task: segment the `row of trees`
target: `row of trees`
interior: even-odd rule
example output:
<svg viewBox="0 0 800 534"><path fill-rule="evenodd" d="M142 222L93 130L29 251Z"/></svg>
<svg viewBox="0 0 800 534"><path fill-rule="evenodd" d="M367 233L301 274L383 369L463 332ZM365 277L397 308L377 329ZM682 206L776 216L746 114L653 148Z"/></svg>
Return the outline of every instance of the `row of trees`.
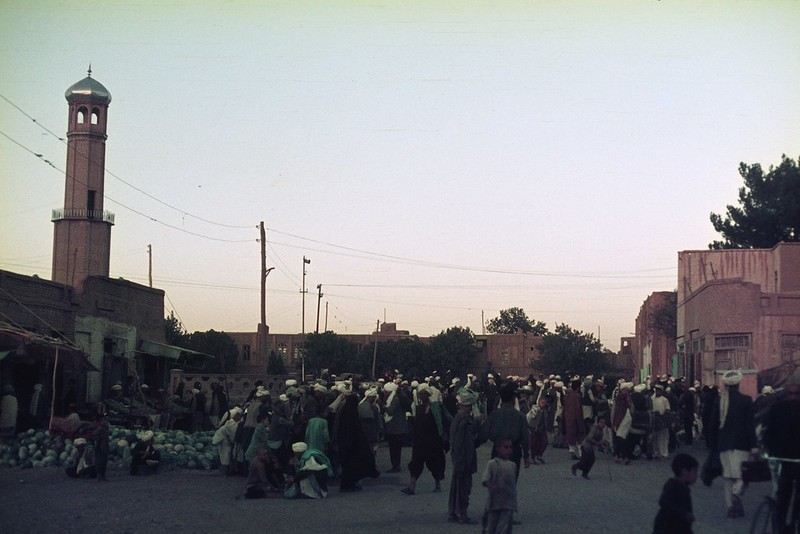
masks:
<svg viewBox="0 0 800 534"><path fill-rule="evenodd" d="M371 376L374 356L377 374L387 370L400 369L408 376L426 376L437 370L442 376L450 371L459 375L468 370L476 370L477 349L473 332L466 327L452 327L424 341L415 336L395 340L379 341L376 354L374 343L363 345L357 344L331 331L307 335L305 346L305 367L307 372L319 375L324 368L334 374L348 372ZM557 325L554 332L550 332L543 322L532 321L520 307L500 311L500 316L491 320L487 328L491 333L506 334L522 331L542 338L541 346L542 358L535 363L535 367L545 373L560 373L568 369L576 373L584 374L603 370L605 361L601 344L593 335L575 330L564 324ZM204 369L210 372L231 372L235 369L238 353L233 339L223 332L214 331L187 333L172 312L165 320L166 341L170 344L216 356L216 359L207 362ZM287 372L283 358L273 352L269 356L267 373L281 375Z"/></svg>

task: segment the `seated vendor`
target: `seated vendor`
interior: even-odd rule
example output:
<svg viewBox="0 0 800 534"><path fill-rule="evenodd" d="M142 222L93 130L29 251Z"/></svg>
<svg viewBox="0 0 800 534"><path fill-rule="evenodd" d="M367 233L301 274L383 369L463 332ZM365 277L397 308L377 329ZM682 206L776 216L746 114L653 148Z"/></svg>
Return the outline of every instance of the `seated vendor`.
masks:
<svg viewBox="0 0 800 534"><path fill-rule="evenodd" d="M157 469L160 464L160 455L159 451L155 449L153 443L154 433L151 431L146 431L141 436L139 440L133 448L130 469L130 475L137 475L140 466L146 466L153 470Z"/></svg>
<svg viewBox="0 0 800 534"><path fill-rule="evenodd" d="M73 443L78 452L76 464L65 469L66 474L71 478L93 478L97 476L95 456L95 452L93 448L87 444L86 438L77 438Z"/></svg>
<svg viewBox="0 0 800 534"><path fill-rule="evenodd" d="M289 462L289 470L284 497L289 498L326 498L328 491L328 478L334 475L329 459L321 451L310 448L303 442L297 442L292 445L293 456Z"/></svg>

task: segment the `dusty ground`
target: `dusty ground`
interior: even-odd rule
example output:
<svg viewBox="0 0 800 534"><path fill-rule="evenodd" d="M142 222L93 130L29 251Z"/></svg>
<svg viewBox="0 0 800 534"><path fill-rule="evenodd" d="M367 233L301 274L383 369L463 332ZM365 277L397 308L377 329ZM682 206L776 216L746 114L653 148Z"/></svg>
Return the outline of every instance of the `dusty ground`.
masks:
<svg viewBox="0 0 800 534"><path fill-rule="evenodd" d="M408 474L382 474L378 480L365 480L362 492L340 494L334 485L326 500L242 499L244 481L240 478L225 478L215 472L175 471L149 476L132 477L123 471L111 470L109 483L68 479L60 469L0 469L0 532L161 533L263 532L286 533L348 532L367 533L385 532L387 524L396 529L442 533L479 532L480 527L446 523L449 476L448 470L444 493L432 493L433 483L427 470L419 482L417 495L407 496L400 493ZM637 461L629 466L617 465L600 454L589 481L571 476L567 451L550 448L544 457L549 463L522 471L519 484L520 525L515 532L531 532L546 528L554 532L587 533L646 533L651 531L662 485L670 475L669 461ZM727 520L719 478L710 489L699 483L691 488L696 515L695 534L732 534L749 532L750 518L770 484L751 485L743 500L749 516L742 520ZM475 480L471 509L477 518L487 495ZM389 466L387 448L378 451L379 466L383 473ZM479 471L490 454L488 445L479 449ZM695 455L702 462L706 452L699 448L682 449ZM404 449L404 463L410 458L410 449Z"/></svg>

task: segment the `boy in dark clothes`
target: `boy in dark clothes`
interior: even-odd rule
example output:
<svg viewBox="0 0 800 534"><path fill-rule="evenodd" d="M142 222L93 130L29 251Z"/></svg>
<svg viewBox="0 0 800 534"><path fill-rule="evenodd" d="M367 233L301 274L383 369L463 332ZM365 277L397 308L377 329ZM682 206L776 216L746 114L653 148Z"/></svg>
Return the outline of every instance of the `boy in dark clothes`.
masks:
<svg viewBox="0 0 800 534"><path fill-rule="evenodd" d="M589 479L588 475L595 462L596 457L595 452L596 448L604 446L604 432L606 424L605 417L600 416L591 428L581 445L581 455L579 460L571 466L571 471L574 477L579 469L582 471L582 478Z"/></svg>
<svg viewBox="0 0 800 534"><path fill-rule="evenodd" d="M659 502L660 509L655 518L653 534L692 534L692 525L694 517L689 486L697 480L699 464L695 458L688 454L680 453L675 456L672 463L672 469L675 476L665 483Z"/></svg>

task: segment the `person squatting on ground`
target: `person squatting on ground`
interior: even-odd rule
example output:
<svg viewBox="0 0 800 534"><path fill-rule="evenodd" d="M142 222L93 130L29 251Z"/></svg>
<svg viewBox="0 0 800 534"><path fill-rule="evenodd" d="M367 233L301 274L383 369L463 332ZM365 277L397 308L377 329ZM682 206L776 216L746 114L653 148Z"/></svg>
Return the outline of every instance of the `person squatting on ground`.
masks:
<svg viewBox="0 0 800 534"><path fill-rule="evenodd" d="M133 448L130 469L130 475L137 475L141 466L145 466L153 470L157 469L160 463L160 452L156 450L153 443L154 433L151 431L145 431L142 435Z"/></svg>
<svg viewBox="0 0 800 534"><path fill-rule="evenodd" d="M276 453L276 449L271 448L269 439L270 433L270 419L272 415L267 405L260 405L259 409L258 422L249 445L245 453L245 459L248 464L248 476L245 486L245 498L261 498L266 497L268 493L277 494L282 490L284 483L283 468Z"/></svg>
<svg viewBox="0 0 800 534"><path fill-rule="evenodd" d="M699 463L693 456L683 453L679 453L674 458L671 466L674 476L665 483L659 501L659 510L654 521L653 534L692 534L692 524L695 520L693 512L690 487L697 479L698 475Z"/></svg>
<svg viewBox="0 0 800 534"><path fill-rule="evenodd" d="M511 458L513 454L513 446L510 438L499 438L493 448L493 458L486 464L482 479L482 485L488 489L488 495L484 514L486 522L482 532L489 534L511 534L513 526L513 517L517 507L516 479L518 470Z"/></svg>
<svg viewBox="0 0 800 534"><path fill-rule="evenodd" d="M319 450L309 448L305 442L297 442L292 445L293 456L289 461L287 472L286 486L283 494L285 498L325 498L328 493L328 479L334 474L329 459Z"/></svg>
<svg viewBox="0 0 800 534"><path fill-rule="evenodd" d="M452 477L448 505L448 521L466 524L474 524L478 522L469 517L468 512L469 502L472 486L472 475L477 472L477 437L480 424L472 415L473 407L478 400L478 394L466 387L462 387L456 394L458 409L450 427L450 436L452 467Z"/></svg>
<svg viewBox="0 0 800 534"><path fill-rule="evenodd" d="M95 451L93 447L89 446L85 438L76 438L73 443L77 451L77 460L76 465L65 468L66 475L72 478L94 478L97 476Z"/></svg>
<svg viewBox="0 0 800 534"><path fill-rule="evenodd" d="M596 449L604 446L604 437L606 422L604 417L598 417L596 422L591 428L581 446L581 455L578 461L571 466L571 471L574 477L579 469L582 473L582 478L589 479L588 475L594 465L596 456Z"/></svg>

